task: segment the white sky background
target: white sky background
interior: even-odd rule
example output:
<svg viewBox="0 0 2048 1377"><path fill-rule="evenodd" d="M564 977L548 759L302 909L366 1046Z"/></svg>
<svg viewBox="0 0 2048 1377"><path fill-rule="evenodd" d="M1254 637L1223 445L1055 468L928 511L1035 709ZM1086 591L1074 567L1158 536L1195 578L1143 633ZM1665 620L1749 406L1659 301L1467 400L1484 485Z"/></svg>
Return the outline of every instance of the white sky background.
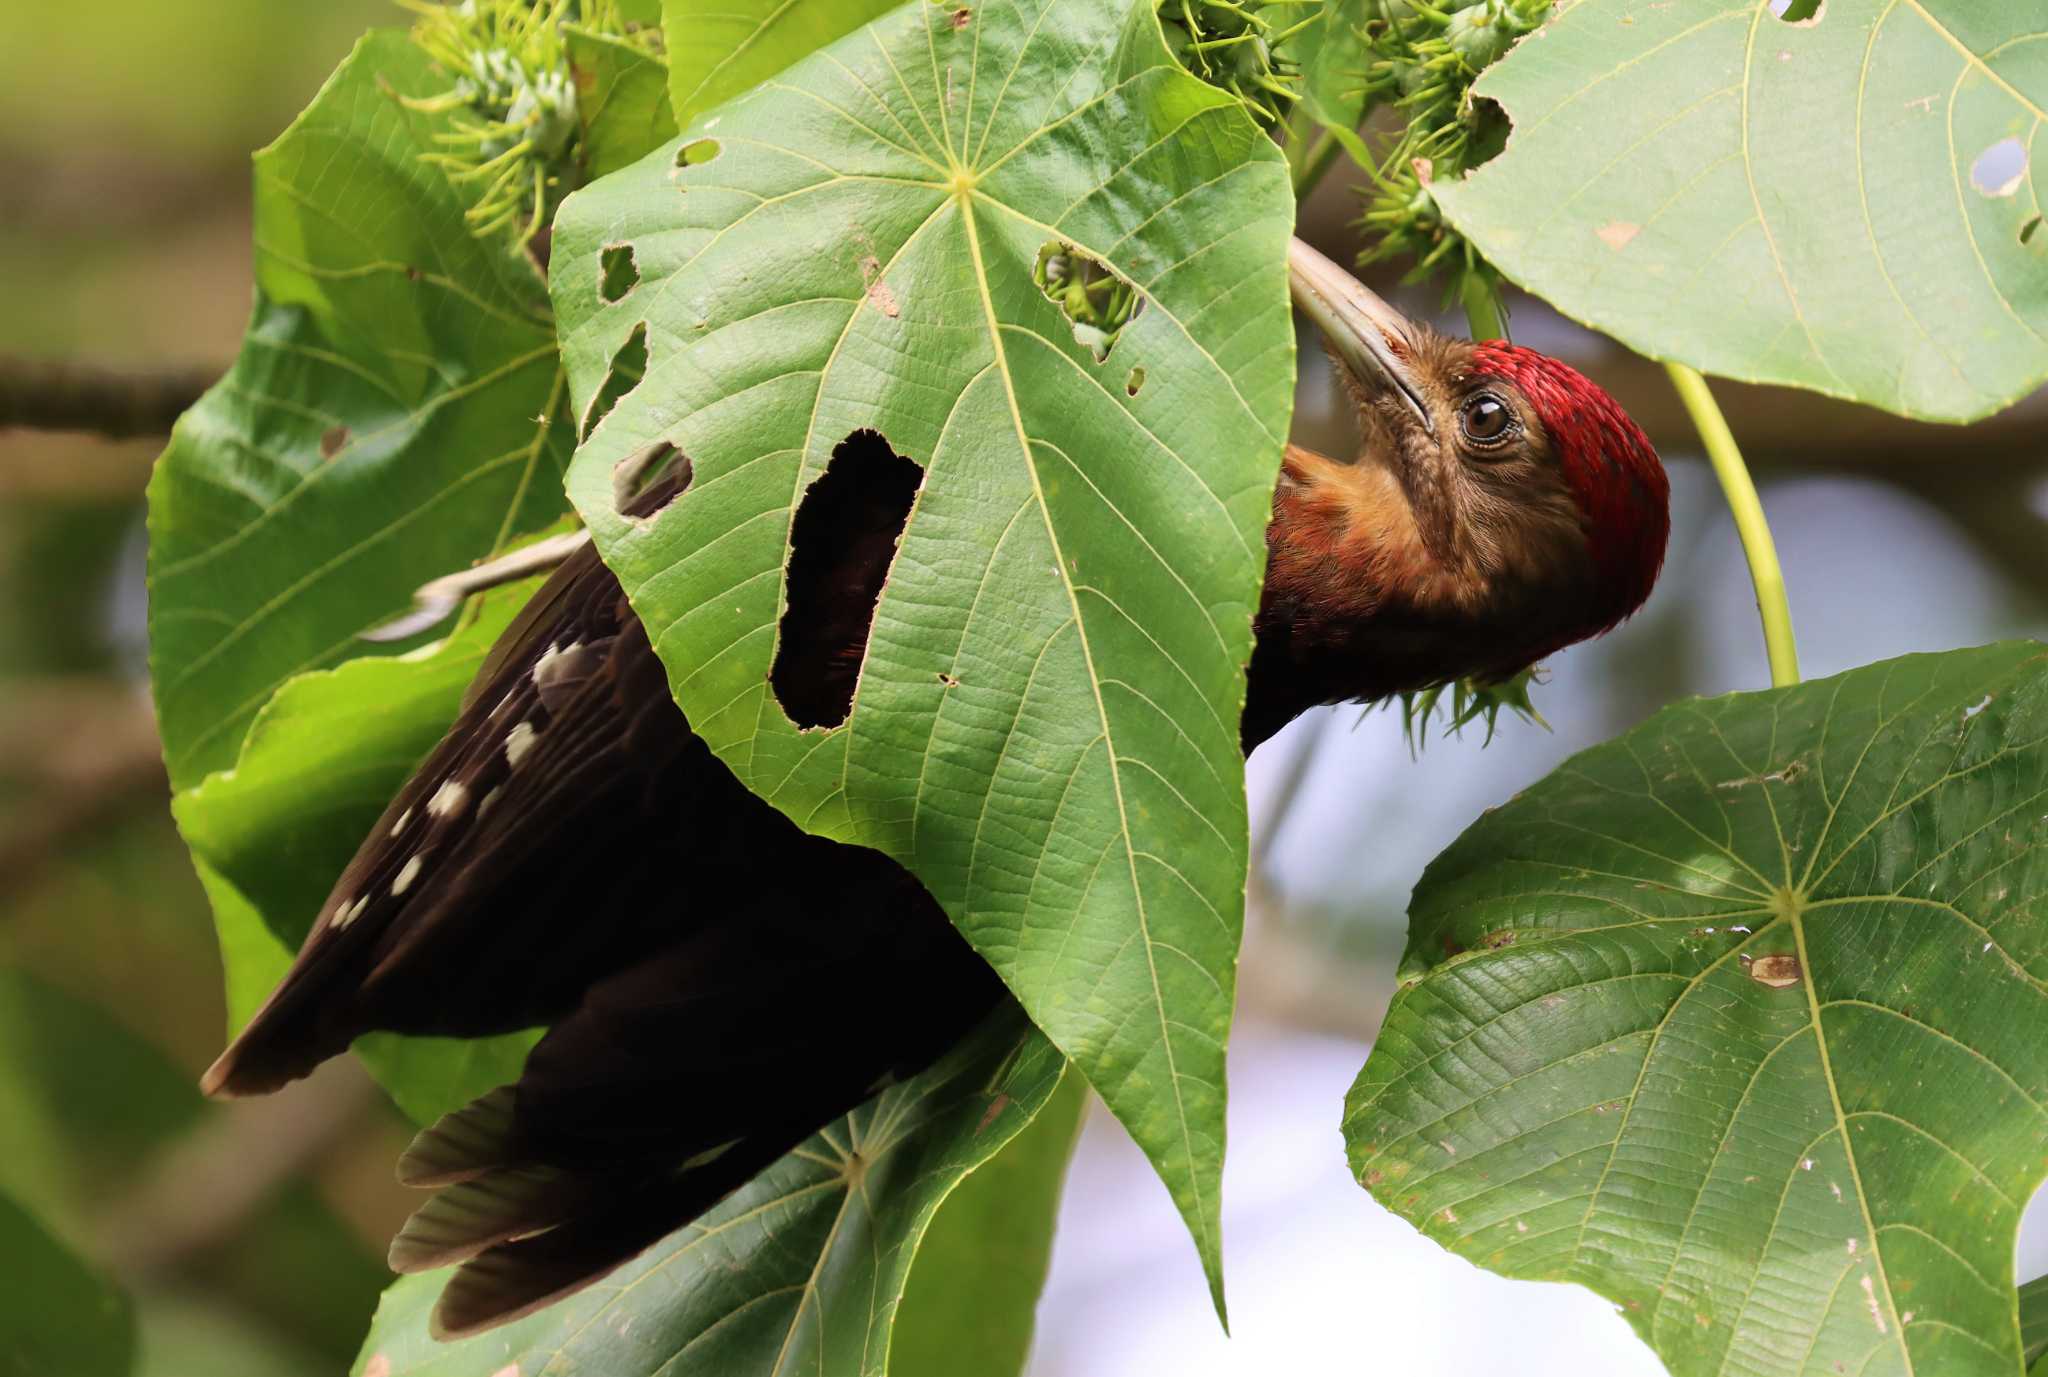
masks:
<svg viewBox="0 0 2048 1377"><path fill-rule="evenodd" d="M1655 1377L1663 1370L1607 1302L1580 1287L1502 1280L1446 1252L1373 1202L1348 1176L1338 1125L1343 1097L1363 1061L1390 986L1407 896L1424 865L1485 807L1500 803L1578 749L1611 737L1678 692L1717 693L1769 684L1754 601L1736 534L1704 465L1675 462L1671 559L1650 607L1611 638L1558 655L1535 701L1555 731L1506 723L1495 743L1432 740L1419 761L1411 760L1395 715L1343 710L1315 739L1316 758L1268 865L1282 924L1320 929L1306 965L1323 970L1318 1008L1351 1008L1348 1038L1303 1030L1330 1019L1286 1008L1288 981L1266 978L1267 964L1302 942L1256 932L1248 948L1231 1059L1231 1104L1224 1204L1226 1275L1235 1338L1220 1333L1186 1232L1143 1158L1099 1105L1089 1119L1068 1184L1030 1377L1294 1377L1386 1373L1409 1377ZM1814 678L1900 654L2048 633L2048 613L2010 585L1940 513L1878 480L1814 475L1764 488L1790 590L1804 676ZM1308 718L1256 754L1249 768L1254 835L1304 728ZM2019 1278L2048 1272L2048 1211L2037 1197L2021 1239ZM1320 349L1303 349L1303 430L1326 422ZM1356 966L1316 954L1335 946L1361 958Z"/></svg>

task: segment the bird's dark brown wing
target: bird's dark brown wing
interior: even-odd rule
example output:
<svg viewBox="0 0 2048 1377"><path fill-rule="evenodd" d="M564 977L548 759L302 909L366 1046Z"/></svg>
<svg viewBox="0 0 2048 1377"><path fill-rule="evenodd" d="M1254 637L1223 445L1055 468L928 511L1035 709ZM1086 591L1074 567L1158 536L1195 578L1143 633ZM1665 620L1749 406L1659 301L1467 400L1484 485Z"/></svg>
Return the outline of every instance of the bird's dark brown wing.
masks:
<svg viewBox="0 0 2048 1377"><path fill-rule="evenodd" d="M369 1029L474 1036L544 1024L572 1007L584 987L691 920L687 892L655 910L618 908L623 893L644 892L679 829L744 792L710 756L669 699L665 677L615 579L587 548L556 572L505 636L477 679L457 722L386 810L323 904L287 977L202 1082L209 1093L262 1093L298 1077Z"/></svg>
<svg viewBox="0 0 2048 1377"><path fill-rule="evenodd" d="M447 1335L471 1332L528 1312L596 1279L691 1220L830 1121L852 1110L895 1078L915 1073L963 1036L1003 998L1000 983L908 873L875 852L805 838L798 866L725 896L720 921L592 987L577 1010L555 1025L530 1056L517 1085L487 1096L420 1135L400 1168L411 1184L442 1187L394 1242L390 1261L402 1273L462 1263L436 1308L436 1326Z"/></svg>
<svg viewBox="0 0 2048 1377"><path fill-rule="evenodd" d="M206 1077L210 1092L257 1093L283 1085L371 1029L468 1036L552 1023L519 1078L422 1134L403 1165L407 1180L439 1190L394 1243L393 1264L405 1271L463 1261L436 1315L447 1333L488 1327L589 1283L704 1211L821 1126L857 1106L890 1077L920 1070L1003 999L1002 987L909 872L879 853L810 836L744 788L696 737L670 696L665 672L615 579L587 548L547 581L487 658L453 727L391 804L335 887L283 984ZM902 512L915 488L916 466L900 461L834 493L834 521L808 548L784 632L790 693L827 715L850 703L868 621L895 543L876 518ZM642 493L628 514L650 512L675 496L677 479Z"/></svg>

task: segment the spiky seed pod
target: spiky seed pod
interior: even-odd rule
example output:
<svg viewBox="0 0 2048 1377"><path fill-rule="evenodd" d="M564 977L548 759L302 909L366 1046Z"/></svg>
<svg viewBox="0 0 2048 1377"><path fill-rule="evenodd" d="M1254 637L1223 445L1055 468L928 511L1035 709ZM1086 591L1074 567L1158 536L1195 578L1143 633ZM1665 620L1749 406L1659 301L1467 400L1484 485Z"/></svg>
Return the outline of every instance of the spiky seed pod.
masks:
<svg viewBox="0 0 2048 1377"><path fill-rule="evenodd" d="M1283 45L1318 17L1323 0L1158 0L1157 13L1170 51L1187 72L1237 97L1260 121L1274 125L1283 122L1297 96L1301 79L1294 62L1283 53Z"/></svg>
<svg viewBox="0 0 2048 1377"><path fill-rule="evenodd" d="M1475 70L1481 70L1504 55L1524 30L1514 23L1503 24L1491 5L1476 5L1453 13L1445 30L1445 40L1465 63Z"/></svg>
<svg viewBox="0 0 2048 1377"><path fill-rule="evenodd" d="M414 43L455 79L442 95L404 102L415 109L450 115L451 128L435 136L441 148L424 157L470 198L467 219L472 233L481 239L504 239L511 253L523 253L550 220L561 199L581 182L583 119L561 29L565 23L657 51L662 40L659 31L628 25L614 0L461 0L457 3L399 0L419 16L412 33Z"/></svg>
<svg viewBox="0 0 2048 1377"><path fill-rule="evenodd" d="M1429 726L1449 697L1448 718L1441 727L1442 734L1461 736L1464 727L1480 721L1486 726L1482 746L1492 742L1502 710L1549 730L1549 724L1536 709L1530 695L1530 687L1546 678L1544 665L1532 665L1507 679L1485 683L1468 678L1422 690L1400 693L1384 705L1391 709L1398 702L1402 716L1403 732L1412 753L1418 754L1426 744Z"/></svg>
<svg viewBox="0 0 2048 1377"><path fill-rule="evenodd" d="M1370 242L1363 261L1406 257L1414 262L1417 279L1448 267L1455 283L1474 273L1494 281L1492 269L1441 216L1429 187L1436 177L1457 177L1498 151L1507 132L1496 110L1471 100L1470 89L1480 72L1550 17L1557 5L1546 0L1368 0L1372 12L1358 31L1367 55L1364 85L1367 106L1390 105L1405 117L1404 131L1381 150L1363 220Z"/></svg>

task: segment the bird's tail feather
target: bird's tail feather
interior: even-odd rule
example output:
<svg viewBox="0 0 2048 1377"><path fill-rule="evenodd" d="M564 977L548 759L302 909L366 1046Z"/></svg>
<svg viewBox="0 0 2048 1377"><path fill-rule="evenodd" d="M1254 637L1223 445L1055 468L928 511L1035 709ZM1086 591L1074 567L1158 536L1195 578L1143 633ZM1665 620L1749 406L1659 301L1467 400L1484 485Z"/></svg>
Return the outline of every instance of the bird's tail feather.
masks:
<svg viewBox="0 0 2048 1377"><path fill-rule="evenodd" d="M431 1328L437 1337L459 1337L519 1318L599 1280L665 1236L712 1208L808 1135L795 1124L756 1133L718 1150L699 1154L680 1166L623 1175L597 1176L513 1161L511 1088L505 1086L422 1132L406 1156L406 1180L413 1184L449 1183L413 1215L391 1246L390 1265L402 1274L461 1264L437 1303Z"/></svg>
<svg viewBox="0 0 2048 1377"><path fill-rule="evenodd" d="M510 1164L514 1158L513 1135L515 1087L507 1084L489 1092L462 1108L447 1114L417 1135L397 1164L397 1177L403 1185L423 1189L436 1189L458 1184Z"/></svg>
<svg viewBox="0 0 2048 1377"><path fill-rule="evenodd" d="M545 1231L575 1217L597 1192L589 1179L548 1167L531 1165L494 1169L440 1190L410 1217L390 1245L389 1266L400 1275L432 1270L468 1260L497 1245Z"/></svg>

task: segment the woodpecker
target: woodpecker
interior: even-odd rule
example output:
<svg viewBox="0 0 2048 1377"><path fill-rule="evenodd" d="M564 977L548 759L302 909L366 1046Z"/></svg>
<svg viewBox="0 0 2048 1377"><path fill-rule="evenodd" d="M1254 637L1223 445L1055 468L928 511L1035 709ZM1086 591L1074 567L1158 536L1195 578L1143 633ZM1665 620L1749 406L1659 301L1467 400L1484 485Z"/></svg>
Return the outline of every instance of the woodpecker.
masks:
<svg viewBox="0 0 2048 1377"><path fill-rule="evenodd" d="M939 1057L1006 999L1004 987L911 873L882 853L809 835L747 790L695 735L622 588L587 543L558 567L492 649L451 728L381 816L321 908L288 975L201 1081L218 1097L277 1091L370 1030L470 1038L548 1025L517 1080L423 1130L398 1165L402 1181L434 1192L393 1241L389 1261L401 1273L459 1264L435 1309L434 1332L454 1338L530 1313L585 1286L697 1217L822 1126ZM1641 605L1657 578L1668 534L1668 481L1646 437L1604 391L1558 360L1505 343L1456 340L1405 317L1298 239L1288 260L1293 300L1321 331L1358 418L1362 449L1346 462L1289 447L1277 486L1241 736L1247 753L1308 707L1515 673L1553 651L1611 628ZM812 547L806 687L819 703L849 702L867 630L895 545L870 534L913 464L834 495L846 535ZM628 508L648 515L686 491L690 466L681 457Z"/></svg>

